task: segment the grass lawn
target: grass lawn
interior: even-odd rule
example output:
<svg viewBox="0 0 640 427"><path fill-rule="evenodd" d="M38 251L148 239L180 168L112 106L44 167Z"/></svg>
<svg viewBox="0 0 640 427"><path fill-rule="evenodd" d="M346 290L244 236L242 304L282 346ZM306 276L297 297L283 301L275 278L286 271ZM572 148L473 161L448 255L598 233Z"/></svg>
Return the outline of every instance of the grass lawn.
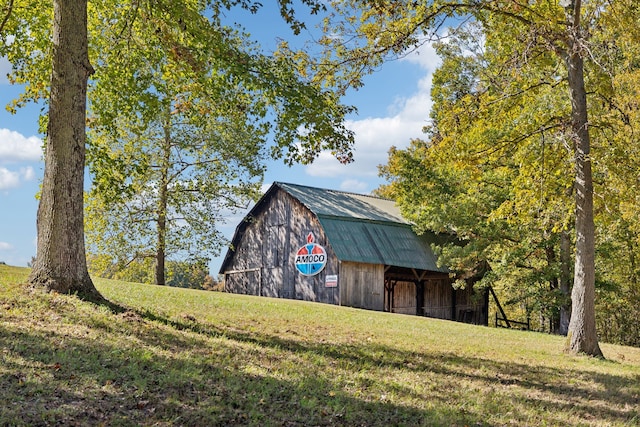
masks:
<svg viewBox="0 0 640 427"><path fill-rule="evenodd" d="M22 284L29 270L0 265L0 425L10 425L207 426L211 425L306 426L338 425L353 426L640 426L640 349L602 344L607 361L563 354L564 338L542 334L483 327L438 320L318 304L127 283L98 279L95 284L113 306L102 306L80 301L77 297L26 291Z"/></svg>

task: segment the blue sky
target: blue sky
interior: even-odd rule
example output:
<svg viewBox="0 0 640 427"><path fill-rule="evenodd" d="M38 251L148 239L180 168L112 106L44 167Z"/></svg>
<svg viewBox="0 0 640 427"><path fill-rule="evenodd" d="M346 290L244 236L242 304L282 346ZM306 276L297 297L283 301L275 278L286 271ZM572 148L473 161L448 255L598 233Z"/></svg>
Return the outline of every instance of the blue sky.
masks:
<svg viewBox="0 0 640 427"><path fill-rule="evenodd" d="M265 190L274 180L367 194L384 182L378 176L378 165L386 163L388 149L392 146L406 147L411 138L422 137L421 129L427 122L431 103L430 99L431 75L438 64L438 58L429 46L424 47L403 59L385 64L378 72L367 77L363 88L349 93L343 102L357 107L359 113L349 116L347 126L355 132L356 140L353 164L342 165L328 153L322 153L312 165L288 167L281 162L270 162L264 179ZM38 133L39 106L29 105L11 115L4 108L0 109L0 260L10 265L25 266L36 253L36 221L37 201L35 197L43 174L44 167L41 148L43 135ZM274 21L260 14L256 16L240 15L236 17L266 50L274 48L277 38L289 39L292 33L284 26L273 25ZM23 88L9 85L5 77L11 66L4 58L0 58L0 103L3 107L20 93ZM243 215L230 216L221 229L229 239ZM224 252L210 263L211 273L216 275Z"/></svg>

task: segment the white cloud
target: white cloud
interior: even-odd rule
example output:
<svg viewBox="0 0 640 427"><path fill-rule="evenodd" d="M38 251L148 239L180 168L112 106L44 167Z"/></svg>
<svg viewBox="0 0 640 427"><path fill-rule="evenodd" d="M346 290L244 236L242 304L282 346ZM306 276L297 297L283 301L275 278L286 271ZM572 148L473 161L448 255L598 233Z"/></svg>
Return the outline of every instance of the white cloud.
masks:
<svg viewBox="0 0 640 427"><path fill-rule="evenodd" d="M429 71L431 73L439 66L441 61L432 45L428 43L424 43L418 48L407 53L400 61L405 61L419 65L422 68Z"/></svg>
<svg viewBox="0 0 640 427"><path fill-rule="evenodd" d="M0 251L8 251L13 249L13 247L11 244L4 242L0 241Z"/></svg>
<svg viewBox="0 0 640 427"><path fill-rule="evenodd" d="M410 138L419 136L424 123L410 120L400 114L392 117L380 118L368 118L361 120L347 122L347 126L355 132L356 142L354 149L354 162L347 165L340 164L329 152L323 152L313 164L308 167L307 172L310 176L323 177L332 177L340 175L348 175L358 177L377 177L377 166L386 162L387 152L391 146L406 146Z"/></svg>
<svg viewBox="0 0 640 427"><path fill-rule="evenodd" d="M0 167L0 190L6 190L12 188L18 187L20 182L20 178L18 172L11 171L5 168Z"/></svg>
<svg viewBox="0 0 640 427"><path fill-rule="evenodd" d="M354 162L348 165L342 165L328 152L323 152L306 170L307 174L317 177L333 177L344 174L354 177L374 177L378 175L377 166L386 163L388 151L392 145L401 148L407 146L411 139L423 137L422 129L428 122L431 101L429 96L431 76L427 75L420 83L419 90L411 97L405 99L401 110L398 114L387 117L370 117L360 120L351 120L346 123L347 127L355 132Z"/></svg>
<svg viewBox="0 0 640 427"><path fill-rule="evenodd" d="M369 188L369 184L363 181L355 179L346 179L341 183L340 188L343 191L357 193L366 193Z"/></svg>
<svg viewBox="0 0 640 427"><path fill-rule="evenodd" d="M32 181L35 179L36 175L34 170L32 166L28 166L20 169L20 173L22 177L23 180L28 181Z"/></svg>
<svg viewBox="0 0 640 427"><path fill-rule="evenodd" d="M19 171L12 171L6 168L0 167L0 190L6 190L19 187L23 181L30 181L35 179L35 173L34 169L30 166L21 168Z"/></svg>
<svg viewBox="0 0 640 427"><path fill-rule="evenodd" d="M417 82L415 91L411 97L395 99L387 109L388 113L387 117L369 117L359 120L351 120L346 123L347 127L355 132L354 162L348 165L341 164L328 152L324 152L310 165L305 169L308 175L321 178L338 176L345 177L341 187L350 191L363 192L368 186L362 181L378 177L378 166L387 162L388 150L393 146L400 148L407 147L411 139L424 137L422 128L428 124L430 110L432 103L430 95L432 84L432 76L440 61L435 51L428 43L418 49L408 54L401 60L416 65L425 71L424 76Z"/></svg>
<svg viewBox="0 0 640 427"><path fill-rule="evenodd" d="M39 161L42 157L42 140L36 136L26 137L18 132L4 128L0 128L0 162L23 161Z"/></svg>

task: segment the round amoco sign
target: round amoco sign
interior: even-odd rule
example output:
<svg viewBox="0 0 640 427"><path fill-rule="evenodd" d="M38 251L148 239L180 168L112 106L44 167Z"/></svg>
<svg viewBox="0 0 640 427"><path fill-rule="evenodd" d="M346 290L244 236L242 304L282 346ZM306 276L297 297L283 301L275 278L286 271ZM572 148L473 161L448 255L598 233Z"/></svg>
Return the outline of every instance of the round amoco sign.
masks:
<svg viewBox="0 0 640 427"><path fill-rule="evenodd" d="M317 274L323 270L327 261L327 257L325 249L321 246L315 243L314 244L315 239L313 233L310 232L307 236L307 244L299 248L296 254L295 263L297 270L303 275L308 276L312 276Z"/></svg>

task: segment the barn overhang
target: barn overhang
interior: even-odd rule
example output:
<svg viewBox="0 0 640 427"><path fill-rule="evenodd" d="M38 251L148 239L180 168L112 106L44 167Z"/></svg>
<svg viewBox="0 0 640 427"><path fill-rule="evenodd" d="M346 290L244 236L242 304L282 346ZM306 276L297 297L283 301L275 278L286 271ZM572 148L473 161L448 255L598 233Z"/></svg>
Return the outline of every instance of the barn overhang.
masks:
<svg viewBox="0 0 640 427"><path fill-rule="evenodd" d="M387 265L385 268L385 281L390 280L413 282L422 281L429 279L447 279L451 275L447 272L428 270Z"/></svg>

